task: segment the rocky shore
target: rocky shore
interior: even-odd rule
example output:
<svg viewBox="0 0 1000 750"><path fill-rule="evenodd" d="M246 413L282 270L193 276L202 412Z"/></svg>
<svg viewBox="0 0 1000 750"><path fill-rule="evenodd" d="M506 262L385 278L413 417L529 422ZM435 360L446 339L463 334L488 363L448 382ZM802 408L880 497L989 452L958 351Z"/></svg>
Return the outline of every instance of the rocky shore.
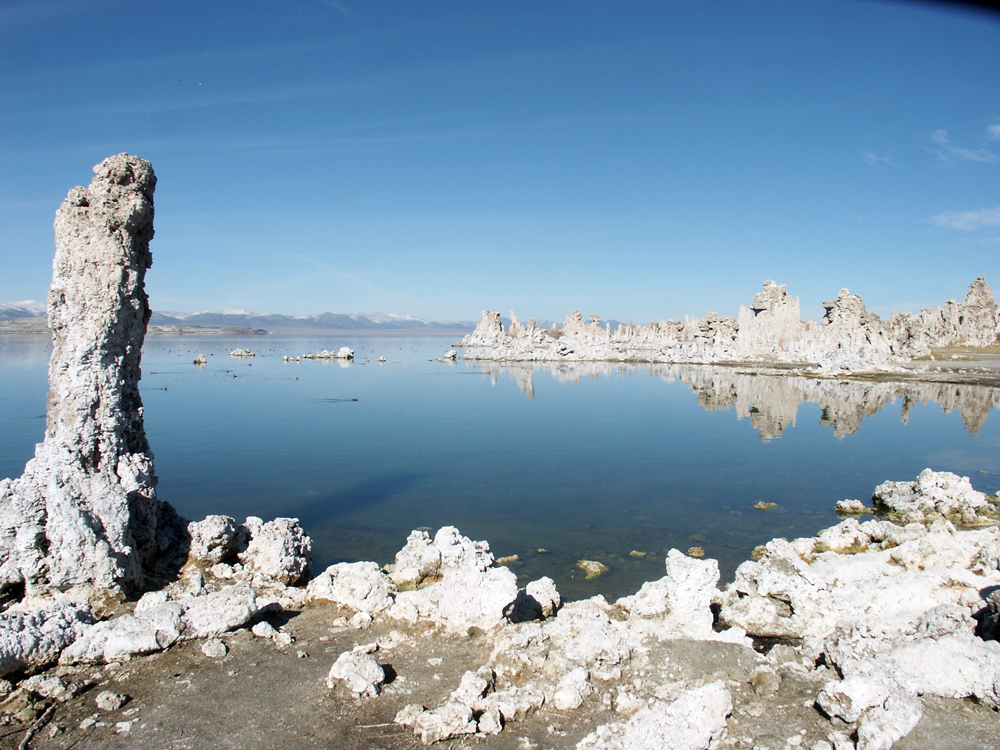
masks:
<svg viewBox="0 0 1000 750"><path fill-rule="evenodd" d="M84 601L14 602L0 616L0 735L19 740L40 720L31 747L286 747L413 747L445 741L458 747L621 748L987 748L1000 740L1000 529L996 527L997 499L975 491L965 477L927 470L914 481L880 484L870 502L848 504L848 509L880 513L873 521L851 517L811 538L771 541L720 590L718 564L670 550L663 577L612 603L600 596L567 603L545 577L520 587L514 573L496 563L486 542L469 540L452 527L412 534L385 570L372 562L338 563L309 579L309 539L295 521L211 517L187 526L192 544L175 581L100 612Z"/></svg>
<svg viewBox="0 0 1000 750"><path fill-rule="evenodd" d="M823 303L825 314L820 323L802 321L799 300L790 296L785 287L768 279L749 307L741 307L738 319L710 313L704 318L657 322L644 326L623 323L614 331L600 325L600 317L592 314L588 323L577 310L567 317L562 327L538 329L533 318L523 325L511 311L511 323L505 330L499 313L484 311L475 331L461 340L465 359L505 361L592 361L709 364L746 364L803 368L828 374L859 372L894 372L916 358L927 357L936 349L959 346L978 348L995 346L1000 332L1000 316L992 293L982 275L971 284L964 302L950 301L937 310L926 309L917 314L894 313L887 322L867 311L861 297L842 288L836 299Z"/></svg>
<svg viewBox="0 0 1000 750"><path fill-rule="evenodd" d="M296 519L209 517L189 523L158 497L138 388L140 350L150 314L142 281L149 265L155 178L148 162L123 154L97 165L91 186L71 191L56 218L57 251L48 310L54 341L46 435L21 477L0 482L0 744L14 748L404 748L447 742L451 747L620 749L799 748L814 750L997 747L1000 735L1000 540L997 499L976 491L967 478L927 469L913 481L883 482L868 502L845 502L843 512L879 515L863 522L853 515L812 538L771 541L721 589L718 562L669 550L663 577L612 603L599 596L566 603L548 577L524 583L495 560L486 541L472 541L454 527L412 532L390 566L342 561L313 576L311 539Z"/></svg>

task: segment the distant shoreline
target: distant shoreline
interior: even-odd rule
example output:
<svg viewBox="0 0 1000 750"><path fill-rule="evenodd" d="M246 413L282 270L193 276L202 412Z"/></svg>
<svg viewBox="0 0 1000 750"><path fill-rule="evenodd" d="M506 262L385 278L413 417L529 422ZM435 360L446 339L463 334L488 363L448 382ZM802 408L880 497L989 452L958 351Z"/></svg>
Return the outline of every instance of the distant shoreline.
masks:
<svg viewBox="0 0 1000 750"><path fill-rule="evenodd" d="M247 337L270 336L284 336L300 338L319 336L347 337L352 336L464 336L472 330L468 327L425 329L392 328L388 329L288 328L267 329L255 327L150 325L147 330L148 336L180 336ZM0 322L0 334L21 335L49 335L46 316L16 318Z"/></svg>

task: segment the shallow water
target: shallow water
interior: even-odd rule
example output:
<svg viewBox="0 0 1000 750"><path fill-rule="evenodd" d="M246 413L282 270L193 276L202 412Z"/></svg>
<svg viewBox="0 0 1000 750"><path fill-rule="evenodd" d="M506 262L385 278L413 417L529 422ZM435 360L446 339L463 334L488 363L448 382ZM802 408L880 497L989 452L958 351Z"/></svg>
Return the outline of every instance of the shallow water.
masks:
<svg viewBox="0 0 1000 750"><path fill-rule="evenodd" d="M212 514L298 517L316 542L316 571L335 561L369 559L388 564L411 530L451 524L473 539L487 539L497 557L518 555L511 567L523 580L552 575L565 597L602 593L611 598L634 592L643 581L662 576L666 550L699 546L720 562L725 580L756 545L778 536L809 535L837 521L832 505L844 497L866 499L884 479L911 480L926 466L970 476L976 489L993 493L1000 487L1000 390L978 386L851 384L756 375L727 368L605 365L511 365L436 361L451 345L437 337L269 337L149 337L144 348L142 389L147 434L155 455L159 497L193 520ZM44 431L48 343L37 337L0 338L0 476L18 476ZM344 346L356 349L357 361L284 363L280 357ZM575 566L579 559L600 560L612 570L589 582ZM258 355L244 360L227 356L236 347L250 347ZM198 352L209 357L204 370L191 364ZM759 500L778 504L765 512L752 508Z"/></svg>

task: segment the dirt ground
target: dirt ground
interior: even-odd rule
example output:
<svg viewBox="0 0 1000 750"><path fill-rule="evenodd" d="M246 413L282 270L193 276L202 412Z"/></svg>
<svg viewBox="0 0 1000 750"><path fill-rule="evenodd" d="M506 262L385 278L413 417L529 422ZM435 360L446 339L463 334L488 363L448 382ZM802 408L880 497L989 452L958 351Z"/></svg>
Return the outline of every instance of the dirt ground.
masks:
<svg viewBox="0 0 1000 750"><path fill-rule="evenodd" d="M423 747L413 731L392 723L396 712L411 702L430 708L441 705L466 671L486 664L494 640L485 634L445 635L429 629L379 621L366 630L330 626L338 617L351 613L334 606L318 606L272 617L270 622L295 638L288 646L254 636L245 628L222 637L229 653L218 659L203 654L200 641L179 644L162 653L101 667L53 668L48 674L91 682L87 690L65 703L57 703L49 718L38 726L27 746L35 750L202 749L298 750L304 748L383 750ZM752 651L732 644L678 640L652 644L647 654L636 654L619 682L601 683L580 709L565 713L545 706L493 737L468 736L446 741L441 747L516 750L572 748L598 725L623 719L613 709L620 688L641 694L655 685L677 685L679 691L719 679L725 680L734 702L726 745L745 748L810 748L837 729L850 734L854 727L827 720L812 704L824 681L834 676L826 669L810 673L780 668L781 684L774 695L758 696L748 680L759 659ZM913 732L894 746L900 750L994 750L1000 746L1000 714L969 701L925 699L925 716ZM378 697L359 700L341 686L327 688L326 676L340 652L388 636L394 630L399 644L375 654L391 679ZM52 701L37 703L28 715L0 727L0 748L19 748L33 722ZM105 690L129 696L118 710L99 710L95 698Z"/></svg>

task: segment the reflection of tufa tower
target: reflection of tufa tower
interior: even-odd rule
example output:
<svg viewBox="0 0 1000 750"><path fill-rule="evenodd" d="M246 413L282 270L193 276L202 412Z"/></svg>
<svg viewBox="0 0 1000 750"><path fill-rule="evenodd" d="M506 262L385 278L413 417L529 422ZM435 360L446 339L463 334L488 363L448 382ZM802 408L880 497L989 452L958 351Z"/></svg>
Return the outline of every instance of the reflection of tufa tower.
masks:
<svg viewBox="0 0 1000 750"><path fill-rule="evenodd" d="M150 313L144 286L145 270L152 264L149 243L153 235L153 195L156 179L149 162L122 153L99 164L90 187L72 189L55 216L56 250L47 314L53 338L45 439L19 479L0 481L0 586L8 590L23 584L29 597L49 590L77 590L89 598L99 598L138 586L157 553L157 531L162 519L175 518L172 509L156 500L153 460L144 431L139 386L141 349Z"/></svg>

